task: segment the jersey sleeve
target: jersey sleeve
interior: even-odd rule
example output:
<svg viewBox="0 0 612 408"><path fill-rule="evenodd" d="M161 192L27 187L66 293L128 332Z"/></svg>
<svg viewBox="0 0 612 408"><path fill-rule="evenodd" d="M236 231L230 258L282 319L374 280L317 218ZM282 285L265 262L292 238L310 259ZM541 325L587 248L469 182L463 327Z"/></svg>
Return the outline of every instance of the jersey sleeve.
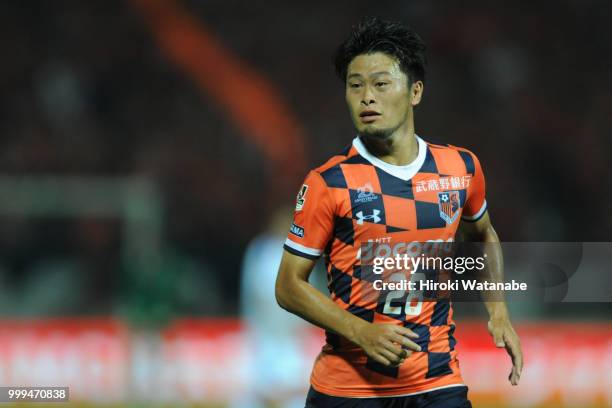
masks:
<svg viewBox="0 0 612 408"><path fill-rule="evenodd" d="M297 195L293 221L284 246L285 250L296 255L311 259L315 259L320 256L332 235L335 209L334 201L330 192L321 175L312 170L307 176Z"/></svg>
<svg viewBox="0 0 612 408"><path fill-rule="evenodd" d="M474 169L472 178L468 188L466 203L462 215L462 220L473 222L478 221L485 213L487 209L487 205L485 197L485 181L484 174L478 159L471 151L469 154L472 160Z"/></svg>

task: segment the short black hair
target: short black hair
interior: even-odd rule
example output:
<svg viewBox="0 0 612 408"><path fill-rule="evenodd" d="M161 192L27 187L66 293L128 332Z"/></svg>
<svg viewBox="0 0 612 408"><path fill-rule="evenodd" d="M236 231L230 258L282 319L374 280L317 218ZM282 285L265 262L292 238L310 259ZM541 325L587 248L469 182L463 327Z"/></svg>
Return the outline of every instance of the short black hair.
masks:
<svg viewBox="0 0 612 408"><path fill-rule="evenodd" d="M341 81L346 81L348 67L352 60L359 55L382 52L396 59L399 63L401 70L408 76L409 84L419 81L425 82L426 52L426 47L421 37L407 25L398 22L386 21L372 16L361 21L358 25L354 27L350 35L338 48L334 56L334 63L336 72Z"/></svg>

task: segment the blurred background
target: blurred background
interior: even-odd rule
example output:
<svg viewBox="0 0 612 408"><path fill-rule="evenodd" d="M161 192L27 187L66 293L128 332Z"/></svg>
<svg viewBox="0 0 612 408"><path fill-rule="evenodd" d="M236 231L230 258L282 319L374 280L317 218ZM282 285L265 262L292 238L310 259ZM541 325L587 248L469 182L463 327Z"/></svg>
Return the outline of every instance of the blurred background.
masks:
<svg viewBox="0 0 612 408"><path fill-rule="evenodd" d="M416 113L416 131L421 136L466 147L478 154L487 178L489 213L503 241L607 241L612 230L611 187L612 67L608 17L612 8L605 0L517 2L447 1L256 2L184 0L28 1L0 1L1 44L5 54L0 77L0 385L70 385L73 404L108 405L303 406L310 367L323 342L320 332L277 308L273 293L274 279L295 196L305 173L350 143L355 134L344 103L344 85L335 77L330 56L358 20L371 15L408 22L427 43L429 62L424 98ZM487 337L482 310L472 307L457 312L460 359L475 406L612 406L612 327L609 303L574 303L547 307L511 306L528 360L522 386L512 389L505 382L511 365ZM325 276L317 270L314 283L325 291Z"/></svg>

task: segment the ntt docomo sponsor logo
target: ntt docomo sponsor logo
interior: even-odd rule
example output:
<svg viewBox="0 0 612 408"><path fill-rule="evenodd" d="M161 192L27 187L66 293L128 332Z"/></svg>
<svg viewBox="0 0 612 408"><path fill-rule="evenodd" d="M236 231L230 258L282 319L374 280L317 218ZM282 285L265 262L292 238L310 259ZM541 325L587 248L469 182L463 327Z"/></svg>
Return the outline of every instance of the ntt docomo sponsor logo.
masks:
<svg viewBox="0 0 612 408"><path fill-rule="evenodd" d="M437 240L430 240L422 242L417 241L409 242L400 242L393 244L387 242L391 238L384 238L377 241L372 241L362 244L357 253L356 257L361 260L362 264L369 264L376 258L387 258L405 254L410 257L417 257L421 255L431 256L450 255L455 241L451 238L445 241L441 239Z"/></svg>

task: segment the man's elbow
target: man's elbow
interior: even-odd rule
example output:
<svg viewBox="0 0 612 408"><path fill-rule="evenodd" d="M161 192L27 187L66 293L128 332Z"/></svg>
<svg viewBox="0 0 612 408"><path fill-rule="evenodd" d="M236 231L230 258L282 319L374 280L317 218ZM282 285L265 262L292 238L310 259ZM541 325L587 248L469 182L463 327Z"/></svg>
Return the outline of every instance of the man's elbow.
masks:
<svg viewBox="0 0 612 408"><path fill-rule="evenodd" d="M492 225L489 225L486 232L486 242L499 242L499 238L497 233L493 227Z"/></svg>
<svg viewBox="0 0 612 408"><path fill-rule="evenodd" d="M285 310L290 311L288 291L287 289L277 277L275 288L275 297L278 304L281 308Z"/></svg>

